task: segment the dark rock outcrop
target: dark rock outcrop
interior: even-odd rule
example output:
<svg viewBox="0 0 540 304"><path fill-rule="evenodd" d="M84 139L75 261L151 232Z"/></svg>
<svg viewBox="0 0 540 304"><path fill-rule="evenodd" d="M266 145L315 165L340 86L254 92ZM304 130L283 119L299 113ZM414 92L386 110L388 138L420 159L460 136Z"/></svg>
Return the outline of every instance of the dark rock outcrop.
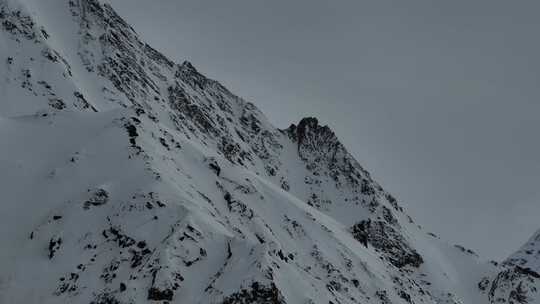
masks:
<svg viewBox="0 0 540 304"><path fill-rule="evenodd" d="M415 251L408 243L401 234L397 232L394 228L384 221L361 221L350 228L354 238L366 246L368 244L372 246L383 253L393 265L399 268L406 266L419 267L423 262L422 256Z"/></svg>
<svg viewBox="0 0 540 304"><path fill-rule="evenodd" d="M222 304L286 304L281 293L273 283L270 284L270 286L265 286L257 282L253 282L251 286L229 296L225 298Z"/></svg>

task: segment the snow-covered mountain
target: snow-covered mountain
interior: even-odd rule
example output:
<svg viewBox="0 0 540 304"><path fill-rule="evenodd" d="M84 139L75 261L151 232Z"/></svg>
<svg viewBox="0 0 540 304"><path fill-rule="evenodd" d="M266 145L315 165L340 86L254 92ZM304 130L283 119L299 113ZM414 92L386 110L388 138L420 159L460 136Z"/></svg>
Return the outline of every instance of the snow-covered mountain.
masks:
<svg viewBox="0 0 540 304"><path fill-rule="evenodd" d="M384 190L342 145L332 130L309 117L283 130L275 128L254 105L231 93L223 85L200 74L188 61L178 65L142 41L134 30L108 5L95 0L0 0L0 196L0 303L312 303L540 303L537 236L503 264L484 261L469 249L447 243L417 226L393 196Z"/></svg>
<svg viewBox="0 0 540 304"><path fill-rule="evenodd" d="M530 238L526 244L525 244L517 251L505 261L506 264L517 265L525 268L529 268L535 271L540 273L540 229Z"/></svg>

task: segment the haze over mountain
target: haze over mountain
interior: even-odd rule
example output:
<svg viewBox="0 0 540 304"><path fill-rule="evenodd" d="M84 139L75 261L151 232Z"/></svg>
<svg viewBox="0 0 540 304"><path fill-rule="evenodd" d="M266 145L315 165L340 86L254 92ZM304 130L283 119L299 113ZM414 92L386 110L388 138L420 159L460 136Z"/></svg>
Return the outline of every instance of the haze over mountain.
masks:
<svg viewBox="0 0 540 304"><path fill-rule="evenodd" d="M3 197L0 206L0 303L312 303L539 303L538 244L536 235L504 263L488 262L463 246L450 244L419 227L397 199L389 193L354 159L331 129L314 118L306 117L284 129L275 128L258 108L202 74L189 62L175 63L140 39L132 27L108 5L95 0L0 0L0 143L0 183Z"/></svg>

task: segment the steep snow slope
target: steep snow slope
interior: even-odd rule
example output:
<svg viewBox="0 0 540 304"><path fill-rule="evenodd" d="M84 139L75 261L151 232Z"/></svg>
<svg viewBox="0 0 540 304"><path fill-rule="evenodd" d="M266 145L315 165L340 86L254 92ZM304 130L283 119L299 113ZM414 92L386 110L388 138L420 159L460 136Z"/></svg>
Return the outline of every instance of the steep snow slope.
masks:
<svg viewBox="0 0 540 304"><path fill-rule="evenodd" d="M505 261L506 263L520 266L525 268L529 268L537 272L540 272L540 229L529 239L527 243L523 245L520 249Z"/></svg>
<svg viewBox="0 0 540 304"><path fill-rule="evenodd" d="M540 253L540 231L534 234L520 249L503 262L503 270L498 273L495 277L485 277L478 286L487 291L491 302L502 302L507 299L513 303L521 303L538 302L538 281L540 278L540 265L539 261Z"/></svg>
<svg viewBox="0 0 540 304"><path fill-rule="evenodd" d="M482 261L473 252L459 246L452 246L421 230L405 212L396 199L375 182L343 146L333 132L313 118L306 118L284 130L275 129L255 106L231 93L219 83L202 75L189 63L176 64L140 40L136 32L107 5L95 0L0 0L0 97L0 183L2 190L0 229L0 303L144 303L150 301L181 303L490 303L540 303L536 291L540 283L536 272L506 262L504 267Z"/></svg>

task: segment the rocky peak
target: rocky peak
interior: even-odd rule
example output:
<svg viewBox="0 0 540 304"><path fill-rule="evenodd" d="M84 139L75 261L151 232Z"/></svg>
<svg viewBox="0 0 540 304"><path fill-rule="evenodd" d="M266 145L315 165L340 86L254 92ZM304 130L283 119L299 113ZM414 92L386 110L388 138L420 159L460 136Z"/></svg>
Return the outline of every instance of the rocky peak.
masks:
<svg viewBox="0 0 540 304"><path fill-rule="evenodd" d="M203 75L188 61L184 61L182 64L178 65L177 69L175 73L175 77L178 78L187 83L193 88L197 90L203 90L207 85L207 84L211 82L208 78Z"/></svg>
<svg viewBox="0 0 540 304"><path fill-rule="evenodd" d="M320 125L318 119L314 117L307 117L302 119L301 119L298 125L292 124L287 130L287 131L291 138L297 142L299 151L304 147L317 148L317 144L325 143L324 147L330 144L338 144L339 142L333 131L329 127L325 125L324 126Z"/></svg>
<svg viewBox="0 0 540 304"><path fill-rule="evenodd" d="M320 125L318 119L313 117L305 117L296 125L293 124L286 130L292 140L297 143L298 151L301 158L305 160L308 160L314 156L319 161L324 160L333 163L336 161L336 157L338 153L348 154L343 146L339 141L337 137L329 127Z"/></svg>
<svg viewBox="0 0 540 304"><path fill-rule="evenodd" d="M199 74L198 70L194 67L192 63L186 60L180 65L180 69L184 71L192 73L196 73Z"/></svg>
<svg viewBox="0 0 540 304"><path fill-rule="evenodd" d="M326 125L320 125L318 119L313 117L302 118L298 125L293 124L285 131L293 141L297 143L299 157L307 163L307 167L317 175L323 174L328 175L338 183L341 178L348 183L355 186L361 183L366 184L373 184L373 188L380 188L371 178L369 172L362 167L347 150L332 130Z"/></svg>

